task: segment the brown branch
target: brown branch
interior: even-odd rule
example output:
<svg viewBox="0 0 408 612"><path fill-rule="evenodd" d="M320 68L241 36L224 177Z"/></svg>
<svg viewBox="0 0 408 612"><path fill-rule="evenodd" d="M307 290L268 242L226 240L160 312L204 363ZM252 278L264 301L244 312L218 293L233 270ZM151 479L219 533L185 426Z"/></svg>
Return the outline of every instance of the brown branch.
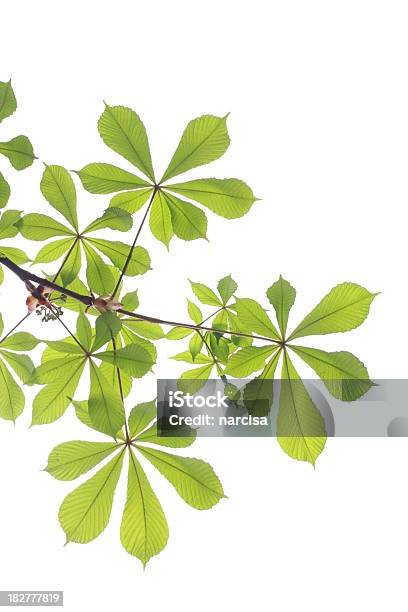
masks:
<svg viewBox="0 0 408 612"><path fill-rule="evenodd" d="M125 310L126 309L118 309L117 312L137 320L160 324L173 327L180 327L197 331L199 330L250 338L274 343L278 344L282 344L281 340L269 338L264 336L241 332L209 327L199 324L178 322L150 316ZM84 295L72 290L63 287L53 282L49 281L23 269L14 263L7 257L0 257L0 263L8 268L12 271L25 283L35 282L39 285L45 286L69 296L87 306L93 306L94 302L94 298L90 295Z"/></svg>

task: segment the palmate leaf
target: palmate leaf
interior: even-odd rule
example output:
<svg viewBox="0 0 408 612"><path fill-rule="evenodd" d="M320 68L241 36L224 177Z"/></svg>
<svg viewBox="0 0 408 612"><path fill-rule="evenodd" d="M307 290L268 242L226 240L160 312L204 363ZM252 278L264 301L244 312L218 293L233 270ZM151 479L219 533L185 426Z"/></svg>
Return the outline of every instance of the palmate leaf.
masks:
<svg viewBox="0 0 408 612"><path fill-rule="evenodd" d="M109 363L126 371L134 378L141 378L150 370L154 362L148 351L140 345L133 343L123 348L112 351L107 351L94 354L94 357L102 361Z"/></svg>
<svg viewBox="0 0 408 612"><path fill-rule="evenodd" d="M90 382L91 386L88 407L91 420L99 431L103 432L115 438L125 421L125 414L122 400L111 386L101 370L91 360L90 365Z"/></svg>
<svg viewBox="0 0 408 612"><path fill-rule="evenodd" d="M132 555L140 559L143 566L164 548L168 539L168 524L162 508L137 457L137 452L145 457L173 486L181 497L191 506L198 509L209 509L225 497L221 483L209 464L201 460L183 457L156 450L152 445L156 444L173 448L183 448L192 444L195 439L195 432L186 427L186 436L176 437L162 437L157 433L156 412L156 401L142 403L134 407L128 419L128 429L133 447L127 444L129 457L127 497L121 524L120 536L123 547ZM58 480L72 480L89 471L116 451L116 455L89 479L67 495L60 508L59 519L68 541L86 543L96 538L107 526L110 516L115 492L122 467L125 448L122 442L99 443L74 440L59 445L51 451L45 471ZM74 402L78 417L87 427L96 428L89 416L86 402Z"/></svg>
<svg viewBox="0 0 408 612"><path fill-rule="evenodd" d="M98 127L101 137L106 145L122 156L144 173L151 181L155 181L148 140L145 128L139 117L132 109L121 106L111 106L105 105L105 109L98 122Z"/></svg>
<svg viewBox="0 0 408 612"><path fill-rule="evenodd" d="M258 416L265 416L269 414L273 400L273 393L274 377L281 351L279 348L272 356L260 375L245 385L243 395L244 405L250 414Z"/></svg>
<svg viewBox="0 0 408 612"><path fill-rule="evenodd" d="M242 325L243 330L248 332L263 335L272 339L279 339L279 335L274 325L260 304L254 300L249 298L241 298L236 300L235 307L239 321Z"/></svg>
<svg viewBox="0 0 408 612"><path fill-rule="evenodd" d="M114 207L112 208L120 209L131 214L135 213L146 204L151 196L153 189L152 187L144 189L140 189L136 191L128 191L116 194L110 201L109 208Z"/></svg>
<svg viewBox="0 0 408 612"><path fill-rule="evenodd" d="M233 280L231 275L222 278L218 283L217 287L223 303L225 305L227 304L238 288L237 283Z"/></svg>
<svg viewBox="0 0 408 612"><path fill-rule="evenodd" d="M278 350L279 346L265 346L261 347L253 346L246 347L239 350L232 355L225 370L225 374L237 378L244 378L261 369L265 366L266 359Z"/></svg>
<svg viewBox="0 0 408 612"><path fill-rule="evenodd" d="M73 231L47 215L45 215L38 213L30 213L21 218L17 223L18 228L23 237L29 239L29 240L42 241L58 236L74 237L75 235Z"/></svg>
<svg viewBox="0 0 408 612"><path fill-rule="evenodd" d="M283 450L291 457L298 460L310 462L313 466L317 458L323 450L326 440L326 433L324 421L318 409L313 402L287 354L285 354L282 369L282 386L280 395L277 428L278 441Z"/></svg>
<svg viewBox="0 0 408 612"><path fill-rule="evenodd" d="M160 182L163 182L190 169L209 163L217 159L223 155L227 149L230 143L226 123L228 115L224 117L218 117L211 115L204 115L189 122L183 133L179 144Z"/></svg>
<svg viewBox="0 0 408 612"><path fill-rule="evenodd" d="M73 243L74 239L72 238L63 238L51 242L42 247L35 257L34 263L49 263L55 261L59 259L68 252Z"/></svg>
<svg viewBox="0 0 408 612"><path fill-rule="evenodd" d="M160 190L155 196L152 205L149 218L149 225L153 235L168 248L170 241L174 234L172 224L170 210L166 199Z"/></svg>
<svg viewBox="0 0 408 612"><path fill-rule="evenodd" d="M98 230L107 228L124 232L130 230L133 224L132 218L130 214L124 210L112 207L107 209L100 218L97 219L90 224L83 230L82 234L90 233Z"/></svg>
<svg viewBox="0 0 408 612"><path fill-rule="evenodd" d="M86 246L92 245L108 258L117 269L121 270L123 269L131 248L130 246L122 242L93 238L87 238L86 242ZM140 246L136 246L133 252L128 266L125 273L126 276L133 276L145 274L150 269L151 265L150 257L146 249Z"/></svg>
<svg viewBox="0 0 408 612"><path fill-rule="evenodd" d="M14 422L19 415L23 412L25 401L24 395L20 387L16 382L1 359L0 360L0 417L6 420L10 420Z"/></svg>

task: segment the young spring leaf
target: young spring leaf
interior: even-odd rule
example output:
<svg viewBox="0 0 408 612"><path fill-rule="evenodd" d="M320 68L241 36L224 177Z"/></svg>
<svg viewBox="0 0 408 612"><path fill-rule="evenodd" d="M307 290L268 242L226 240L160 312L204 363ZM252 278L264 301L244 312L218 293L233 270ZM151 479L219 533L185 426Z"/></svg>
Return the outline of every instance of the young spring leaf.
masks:
<svg viewBox="0 0 408 612"><path fill-rule="evenodd" d="M190 169L209 163L217 159L223 155L227 149L230 143L226 123L227 116L223 117L218 117L211 115L204 115L189 122L183 133L179 144L160 182L163 182Z"/></svg>
<svg viewBox="0 0 408 612"><path fill-rule="evenodd" d="M116 438L118 432L124 424L125 420L125 415L123 403L109 383L101 370L91 360L90 365L90 380L91 386L88 406L90 418L96 429L112 437Z"/></svg>
<svg viewBox="0 0 408 612"><path fill-rule="evenodd" d="M170 241L173 236L173 230L170 210L166 199L162 191L158 191L154 197L150 212L149 223L150 228L154 236L168 248Z"/></svg>
<svg viewBox="0 0 408 612"><path fill-rule="evenodd" d="M106 194L149 186L147 182L135 175L127 171L121 169L113 165L104 163L93 163L87 165L77 173L80 178L84 188L91 193L96 194Z"/></svg>
<svg viewBox="0 0 408 612"><path fill-rule="evenodd" d="M296 294L296 290L291 286L289 282L284 279L280 276L278 280L267 290L267 296L269 301L273 306L275 310L277 319L282 336L285 337L290 310L295 302Z"/></svg>
<svg viewBox="0 0 408 612"><path fill-rule="evenodd" d="M88 245L90 244L97 249L104 255L109 258L112 263L120 272L124 267L128 257L131 247L123 242L92 238L88 238L87 241ZM145 274L150 269L151 265L150 257L146 249L138 245L133 251L132 256L125 273L126 276L133 276Z"/></svg>
<svg viewBox="0 0 408 612"><path fill-rule="evenodd" d="M9 372L4 363L0 359L0 417L6 420L15 421L17 417L21 414L24 408L25 400L24 395L21 389Z"/></svg>
<svg viewBox="0 0 408 612"><path fill-rule="evenodd" d="M14 351L29 351L33 349L38 345L40 341L31 334L27 332L17 332L7 337L7 338L0 343L0 349L6 349Z"/></svg>
<svg viewBox="0 0 408 612"><path fill-rule="evenodd" d="M79 273L80 273L82 262L81 250L79 241L75 241L72 245L72 250L68 253L64 262L63 268L55 278L57 281L59 276L60 276L63 286L66 287L70 286L75 279L77 279Z"/></svg>
<svg viewBox="0 0 408 612"><path fill-rule="evenodd" d="M11 79L7 82L0 82L0 122L6 118L10 116L15 112L17 108L17 104L14 92L11 83Z"/></svg>
<svg viewBox="0 0 408 612"><path fill-rule="evenodd" d="M55 447L48 456L48 463L45 470L52 475L55 479L66 481L75 479L90 470L115 451L119 445L110 442L108 443L79 441L78 440L63 443Z"/></svg>
<svg viewBox="0 0 408 612"><path fill-rule="evenodd" d="M129 311L131 312L135 310L139 305L138 290L135 290L124 295L121 299L122 304L124 309Z"/></svg>
<svg viewBox="0 0 408 612"><path fill-rule="evenodd" d="M203 316L198 306L191 301L187 299L188 305L188 313L190 317L195 324L199 324L203 320Z"/></svg>
<svg viewBox="0 0 408 612"><path fill-rule="evenodd" d="M352 401L357 399L364 395L372 386L367 370L363 363L356 357L352 353L344 351L336 352L328 352L312 348L289 345L291 349L318 374L331 394L338 399L345 401Z"/></svg>
<svg viewBox="0 0 408 612"><path fill-rule="evenodd" d="M249 211L256 199L250 187L240 180L231 178L229 179L220 179L213 178L209 179L202 179L166 186L170 190L182 196L198 202L209 209L216 214L228 219L235 219L243 216Z"/></svg>
<svg viewBox="0 0 408 612"><path fill-rule="evenodd" d="M38 213L30 213L21 218L17 223L18 228L23 237L30 240L41 241L58 236L75 236L74 232L49 216Z"/></svg>
<svg viewBox="0 0 408 612"><path fill-rule="evenodd" d="M148 140L145 128L140 118L132 109L122 106L110 106L106 104L105 109L98 122L98 127L101 137L106 145L122 156L144 173L151 181L155 181L151 157Z"/></svg>
<svg viewBox="0 0 408 612"><path fill-rule="evenodd" d="M212 289L205 285L201 283L197 283L190 280L191 287L195 295L200 302L204 304L213 306L217 307L221 307L222 303Z"/></svg>
<svg viewBox="0 0 408 612"><path fill-rule="evenodd" d="M255 416L267 416L270 412L273 400L274 375L279 361L281 350L279 349L272 357L266 365L260 375L245 385L243 395L244 404L249 413Z"/></svg>
<svg viewBox="0 0 408 612"><path fill-rule="evenodd" d="M228 364L225 370L225 374L237 378L244 378L248 376L252 373L261 369L265 366L266 359L279 349L275 344L271 346L256 347L254 346L246 347L239 350L230 357Z"/></svg>
<svg viewBox="0 0 408 612"><path fill-rule="evenodd" d="M226 305L230 299L234 294L238 288L237 283L233 280L231 274L219 280L217 288L222 300L224 306Z"/></svg>
<svg viewBox="0 0 408 612"><path fill-rule="evenodd" d="M205 214L202 210L190 203L182 200L166 192L162 192L169 209L171 217L171 223L175 235L182 240L189 241L199 239L206 239L207 227L207 218Z"/></svg>
<svg viewBox="0 0 408 612"><path fill-rule="evenodd" d="M129 231L132 227L133 223L131 215L127 212L119 208L112 208L114 207L106 209L102 216L96 219L83 230L82 234L85 234L107 228L124 232Z"/></svg>
<svg viewBox="0 0 408 612"><path fill-rule="evenodd" d="M10 197L10 187L4 177L0 171L0 208L4 208L7 204Z"/></svg>
<svg viewBox="0 0 408 612"><path fill-rule="evenodd" d="M373 300L378 294L370 292L365 288L353 283L343 283L333 288L321 301L303 320L290 335L290 340L301 337L312 335L322 335L332 333L349 331L361 325L366 318L368 314L370 306Z"/></svg>
<svg viewBox="0 0 408 612"><path fill-rule="evenodd" d="M20 135L6 142L0 142L0 153L7 157L15 170L22 170L32 165L35 157L32 145L29 139L26 136Z"/></svg>
<svg viewBox="0 0 408 612"><path fill-rule="evenodd" d="M146 204L152 194L153 188L147 188L145 189L140 189L136 191L128 191L121 193L116 194L110 201L109 206L118 209L120 209L131 214L133 214L142 208Z"/></svg>
<svg viewBox="0 0 408 612"><path fill-rule="evenodd" d="M91 478L67 495L62 504L59 511L59 520L67 538L67 542L72 541L80 543L86 543L96 538L106 527L109 521L113 502L113 498L121 471L123 462L124 451L121 451L106 465Z"/></svg>
<svg viewBox="0 0 408 612"><path fill-rule="evenodd" d="M129 434L132 439L140 435L140 433L144 431L156 417L157 412L156 407L156 400L152 400L152 401L139 404L134 407L131 412L128 420Z"/></svg>
<svg viewBox="0 0 408 612"><path fill-rule="evenodd" d="M92 329L89 320L82 310L78 315L77 324L77 335L78 339L84 348L88 351L90 350L92 343Z"/></svg>
<svg viewBox="0 0 408 612"><path fill-rule="evenodd" d="M86 274L88 285L91 291L93 291L99 295L104 295L108 294L112 291L115 284L115 281L111 271L106 263L102 259L98 253L87 243L84 243L84 248L87 264Z"/></svg>
<svg viewBox="0 0 408 612"><path fill-rule="evenodd" d="M51 206L61 213L74 229L78 231L77 204L77 199L75 186L69 172L63 167L55 165L50 165L45 168L40 186L42 194Z"/></svg>
<svg viewBox="0 0 408 612"><path fill-rule="evenodd" d="M209 509L220 501L224 496L224 492L221 483L210 465L203 461L198 459L178 456L154 449L145 447L138 445L138 449L146 459L148 459L158 470L173 486L186 503L195 508L200 510Z"/></svg>
<svg viewBox="0 0 408 612"><path fill-rule="evenodd" d="M40 250L37 254L34 261L35 264L40 263L49 263L59 259L64 255L65 255L73 243L73 238L63 238L51 242L45 245Z"/></svg>
<svg viewBox="0 0 408 612"><path fill-rule="evenodd" d="M138 344L131 344L115 351L107 351L94 354L94 357L111 364L118 368L123 369L135 378L141 378L150 370L154 363L148 351Z"/></svg>
<svg viewBox="0 0 408 612"><path fill-rule="evenodd" d="M95 327L96 332L93 346L92 347L92 352L94 352L103 346L117 336L121 329L121 322L116 313L109 311L98 316L96 320Z"/></svg>
<svg viewBox="0 0 408 612"><path fill-rule="evenodd" d="M312 400L298 374L292 364L287 354L285 354L282 369L282 386L280 396L277 429L278 441L283 450L294 459L310 462L313 466L325 446L326 438L325 424L322 416Z"/></svg>
<svg viewBox="0 0 408 612"><path fill-rule="evenodd" d="M149 559L163 550L166 545L169 536L167 521L160 503L149 482L139 462L136 458L132 450L130 450L127 497L121 525L120 536L122 544L130 554L139 558L144 567Z"/></svg>
<svg viewBox="0 0 408 612"><path fill-rule="evenodd" d="M235 306L239 321L245 332L260 334L272 339L279 339L279 335L274 325L260 304L254 300L249 298L241 298L236 301Z"/></svg>

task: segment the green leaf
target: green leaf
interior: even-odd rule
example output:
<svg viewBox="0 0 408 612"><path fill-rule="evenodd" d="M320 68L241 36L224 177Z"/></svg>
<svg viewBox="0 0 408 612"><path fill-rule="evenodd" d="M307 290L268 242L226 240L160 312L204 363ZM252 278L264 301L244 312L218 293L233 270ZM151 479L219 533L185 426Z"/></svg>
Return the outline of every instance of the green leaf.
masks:
<svg viewBox="0 0 408 612"><path fill-rule="evenodd" d="M18 265L24 264L30 261L30 258L21 249L13 247L6 247L2 246L0 249L0 253L4 256L9 258Z"/></svg>
<svg viewBox="0 0 408 612"><path fill-rule="evenodd" d="M92 360L90 363L90 376L91 386L88 406L90 418L96 429L109 435L116 438L118 432L124 424L125 420L125 415L123 403L115 392L102 372L98 369Z"/></svg>
<svg viewBox="0 0 408 612"><path fill-rule="evenodd" d="M213 360L206 355L199 353L194 359L190 351L184 351L182 352L170 357L172 359L177 361L181 361L192 364L209 364L213 365Z"/></svg>
<svg viewBox="0 0 408 612"><path fill-rule="evenodd" d="M98 218L89 225L87 227L82 233L84 234L107 228L124 232L126 232L131 229L133 223L131 215L127 212L119 208L112 208L114 207L106 209L102 216Z"/></svg>
<svg viewBox="0 0 408 612"><path fill-rule="evenodd" d="M26 332L18 332L14 334L9 336L5 340L0 343L0 349L6 349L14 351L29 351L33 349L38 345L40 341L31 334ZM1 329L0 333L2 333Z"/></svg>
<svg viewBox="0 0 408 612"><path fill-rule="evenodd" d="M110 311L99 315L96 320L95 327L96 332L93 346L92 347L92 352L97 350L117 336L121 329L121 322L116 313Z"/></svg>
<svg viewBox="0 0 408 612"><path fill-rule="evenodd" d="M331 394L338 399L345 401L352 401L357 399L364 395L372 386L367 369L361 361L351 353L346 351L334 352L328 352L312 348L289 345L291 349L318 374Z"/></svg>
<svg viewBox="0 0 408 612"><path fill-rule="evenodd" d="M202 238L206 240L207 226L207 218L204 212L197 207L190 203L186 202L167 193L162 192L169 209L171 217L171 223L175 235L182 240L189 241Z"/></svg>
<svg viewBox="0 0 408 612"><path fill-rule="evenodd" d="M9 372L4 363L0 359L0 417L6 420L10 420L15 422L16 418L21 414L24 408L25 400L24 395L21 389Z"/></svg>
<svg viewBox="0 0 408 612"><path fill-rule="evenodd" d="M154 449L140 446L138 444L138 449L158 470L173 486L186 503L195 508L203 510L211 508L224 497L224 493L221 483L210 465L203 461L198 459L178 456Z"/></svg>
<svg viewBox="0 0 408 612"><path fill-rule="evenodd" d="M41 191L44 197L48 202L52 206L65 217L75 230L78 230L77 205L77 199L75 185L68 171L63 167L56 165L46 166L40 185Z"/></svg>
<svg viewBox="0 0 408 612"><path fill-rule="evenodd" d="M164 338L165 334L162 328L159 324L146 321L142 321L126 319L123 319L123 325L127 328L132 330L141 336L152 340L156 340Z"/></svg>
<svg viewBox="0 0 408 612"><path fill-rule="evenodd" d="M128 191L123 193L119 193L114 196L109 203L109 207L125 210L123 211L133 214L143 207L150 197L152 193L152 188L148 188L146 189L140 189L136 191Z"/></svg>
<svg viewBox="0 0 408 612"><path fill-rule="evenodd" d="M203 338L199 333L195 333L192 337L189 344L189 349L192 356L193 360L194 361L196 357L201 351L203 344Z"/></svg>
<svg viewBox="0 0 408 612"><path fill-rule="evenodd" d="M76 241L75 245L64 263L63 269L60 272L61 280L64 287L68 287L78 276L81 269L82 259L81 253L80 242ZM56 280L59 279L57 275ZM65 304L66 307L66 301Z"/></svg>
<svg viewBox="0 0 408 612"><path fill-rule="evenodd" d="M96 431L100 431L95 425L91 419L89 415L89 410L88 401L78 401L72 400L72 404L74 405L76 416L83 424L92 429ZM116 437L122 440L123 437L120 431L118 431Z"/></svg>
<svg viewBox="0 0 408 612"><path fill-rule="evenodd" d="M218 283L217 288L222 299L223 304L226 305L231 297L232 297L238 288L237 283L233 280L231 275L222 278Z"/></svg>
<svg viewBox="0 0 408 612"><path fill-rule="evenodd" d="M174 436L159 434L157 427L157 423L153 423L148 429L138 436L137 441L145 443L154 444L170 448L185 448L190 446L196 441L196 431L189 427L178 428L177 431L179 432L177 436ZM182 431L185 435L181 435Z"/></svg>
<svg viewBox="0 0 408 612"><path fill-rule="evenodd" d="M162 182L196 167L209 163L217 159L223 155L227 149L230 143L226 123L227 116L223 117L218 117L211 115L204 115L189 122L183 133L179 144L161 181Z"/></svg>
<svg viewBox="0 0 408 612"><path fill-rule="evenodd" d="M74 236L73 232L57 221L46 215L35 213L31 213L21 218L17 223L18 228L23 237L30 240L41 241L57 236Z"/></svg>
<svg viewBox="0 0 408 612"><path fill-rule="evenodd" d="M47 344L52 350L60 353L78 355L82 355L85 353L80 346L75 342L70 342L63 340L52 341L50 340L44 340Z"/></svg>
<svg viewBox="0 0 408 612"><path fill-rule="evenodd" d="M149 225L153 235L168 248L170 241L173 236L173 230L170 210L166 199L162 191L158 191L155 196L152 203L149 220Z"/></svg>
<svg viewBox="0 0 408 612"><path fill-rule="evenodd" d="M91 325L87 317L83 311L80 311L77 321L77 335L78 339L84 348L88 351L90 350L92 343L92 330Z"/></svg>
<svg viewBox="0 0 408 612"><path fill-rule="evenodd" d="M52 475L56 479L65 481L72 480L87 472L98 464L118 448L118 444L97 442L79 441L76 440L63 443L54 448L49 455L48 459L48 463L45 470Z"/></svg>
<svg viewBox="0 0 408 612"><path fill-rule="evenodd" d="M78 364L78 355L67 355L63 358L51 348L44 351L42 358L42 362L40 366L38 366L33 374L32 380L33 384L49 384L60 378L64 375L64 370L75 369L75 365ZM47 357L47 352L52 353L52 357Z"/></svg>
<svg viewBox="0 0 408 612"><path fill-rule="evenodd" d="M7 82L0 82L0 122L6 118L10 116L15 112L17 108L17 104L13 89L11 83L11 79Z"/></svg>
<svg viewBox="0 0 408 612"><path fill-rule="evenodd" d="M326 434L324 421L322 416L310 397L303 383L291 362L287 354L285 354L282 369L282 384L280 396L277 429L278 442L284 451L294 459L310 462L313 466L325 446Z"/></svg>
<svg viewBox="0 0 408 612"><path fill-rule="evenodd" d="M122 467L124 451L121 451L105 466L92 477L69 494L64 500L59 511L59 521L66 534L67 542L72 541L80 543L86 543L96 538L105 528L109 522L115 491Z"/></svg>
<svg viewBox="0 0 408 612"><path fill-rule="evenodd" d="M242 181L237 179L223 179L210 178L206 179L200 179L172 185L165 186L180 195L198 202L209 209L216 214L228 219L232 219L242 217L249 211L256 199L252 191L248 185Z"/></svg>
<svg viewBox="0 0 408 612"><path fill-rule="evenodd" d="M126 159L140 170L150 179L154 182L155 180L148 140L145 127L138 115L132 109L121 106L110 106L106 105L106 107L98 122L98 127L101 137L106 145Z"/></svg>
<svg viewBox="0 0 408 612"><path fill-rule="evenodd" d="M267 290L267 296L269 301L273 306L275 310L280 330L283 337L285 337L287 326L290 309L291 309L295 301L296 295L296 290L291 286L289 282L284 279L280 276L278 280Z"/></svg>
<svg viewBox="0 0 408 612"><path fill-rule="evenodd" d="M3 350L2 349L1 353L3 357L8 363L20 379L24 384L31 384L32 377L35 367L31 359L28 355L22 354L18 354Z"/></svg>
<svg viewBox="0 0 408 612"><path fill-rule="evenodd" d="M258 416L267 416L270 412L273 400L273 393L274 377L277 365L279 361L281 350L279 349L268 362L260 375L245 385L243 395L244 403L246 408L250 414Z"/></svg>
<svg viewBox="0 0 408 612"><path fill-rule="evenodd" d="M321 301L303 320L290 335L290 339L312 335L321 335L352 330L362 324L368 314L370 306L377 293L371 293L366 289L354 283L344 283L338 285L331 290Z"/></svg>
<svg viewBox="0 0 408 612"><path fill-rule="evenodd" d="M203 316L198 306L191 301L187 299L188 305L188 313L190 317L195 324L200 324L203 319Z"/></svg>
<svg viewBox="0 0 408 612"><path fill-rule="evenodd" d="M202 303L205 304L218 307L222 306L222 303L211 288L201 283L196 283L189 280L193 291L198 300Z"/></svg>
<svg viewBox="0 0 408 612"><path fill-rule="evenodd" d="M32 165L35 157L31 143L27 137L22 135L20 135L7 142L0 142L0 154L2 154L8 158L12 166L17 170L22 170Z"/></svg>
<svg viewBox="0 0 408 612"><path fill-rule="evenodd" d="M86 241L90 243L107 257L108 257L114 266L121 270L123 269L130 251L131 247L123 242L117 241L111 241L93 238ZM144 274L150 269L151 264L150 257L146 249L140 246L136 246L133 253L125 274L127 276L134 276Z"/></svg>
<svg viewBox="0 0 408 612"><path fill-rule="evenodd" d="M274 325L260 304L254 300L249 298L241 298L236 301L235 306L239 321L239 322L243 327L245 332L259 334L274 339L279 339L279 335Z"/></svg>
<svg viewBox="0 0 408 612"><path fill-rule="evenodd" d="M141 378L150 370L154 362L146 349L136 344L131 344L115 351L107 351L95 354L94 357L111 364L118 368L123 369L135 378Z"/></svg>
<svg viewBox="0 0 408 612"><path fill-rule="evenodd" d="M175 327L169 330L169 331L166 335L166 339L173 341L176 341L184 338L190 335L194 332L194 330L190 328L180 327Z"/></svg>
<svg viewBox="0 0 408 612"><path fill-rule="evenodd" d="M132 439L137 437L144 431L157 416L156 401L155 399L149 402L141 403L135 406L130 413L128 421L129 433Z"/></svg>
<svg viewBox="0 0 408 612"><path fill-rule="evenodd" d="M42 263L49 263L59 259L68 251L71 246L73 242L73 238L63 238L50 242L40 249L35 258L34 262L35 264Z"/></svg>
<svg viewBox="0 0 408 612"><path fill-rule="evenodd" d="M123 546L130 554L139 558L144 567L149 559L163 550L166 545L169 533L166 518L160 503L151 486L140 464L137 460L131 448L128 472L128 480L127 499L121 525L120 537Z"/></svg>
<svg viewBox="0 0 408 612"><path fill-rule="evenodd" d="M87 165L78 172L79 176L84 188L91 193L96 194L105 194L148 186L149 184L139 177L127 171L121 169L113 165L104 163L93 163Z"/></svg>
<svg viewBox="0 0 408 612"><path fill-rule="evenodd" d="M0 312L0 336L3 333L4 329L4 325L3 318Z"/></svg>
<svg viewBox="0 0 408 612"><path fill-rule="evenodd" d="M182 373L180 378L177 383L179 389L185 393L189 393L193 394L203 387L205 383L208 379L212 371L214 364L212 361L211 363L202 367L196 368L186 371Z"/></svg>
<svg viewBox="0 0 408 612"><path fill-rule="evenodd" d="M7 204L10 196L10 187L8 183L0 172L0 208L4 208Z"/></svg>
<svg viewBox="0 0 408 612"><path fill-rule="evenodd" d="M35 398L33 402L32 425L36 425L45 424L53 422L62 416L70 403L71 399L74 395L85 366L86 360L80 356L76 356L70 360L66 358L59 361L65 361L65 365L59 367L57 371L58 375L53 377L52 381L42 388ZM41 366L34 375L38 377L38 370L43 366ZM47 373L50 377L50 368Z"/></svg>
<svg viewBox="0 0 408 612"><path fill-rule="evenodd" d="M130 311L134 311L139 305L138 290L135 290L124 295L121 299L122 304L124 309Z"/></svg>
<svg viewBox="0 0 408 612"><path fill-rule="evenodd" d="M106 263L102 259L98 253L87 243L84 243L84 248L87 264L86 276L90 290L100 295L110 294L114 287L115 281L111 271Z"/></svg>
<svg viewBox="0 0 408 612"><path fill-rule="evenodd" d="M15 237L18 233L18 229L17 224L20 220L21 215L20 211L12 210L7 210L1 215L0 222L0 239Z"/></svg>
<svg viewBox="0 0 408 612"><path fill-rule="evenodd" d="M267 346L259 347L251 346L240 349L230 357L228 364L225 370L225 374L237 378L244 378L248 376L252 373L261 369L265 366L266 359L272 354L278 350L278 346Z"/></svg>

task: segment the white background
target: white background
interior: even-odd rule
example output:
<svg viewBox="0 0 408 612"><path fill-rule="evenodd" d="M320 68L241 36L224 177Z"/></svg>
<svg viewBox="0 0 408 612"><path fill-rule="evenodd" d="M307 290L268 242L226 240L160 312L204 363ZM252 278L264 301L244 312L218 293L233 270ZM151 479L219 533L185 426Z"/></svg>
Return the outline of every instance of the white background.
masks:
<svg viewBox="0 0 408 612"><path fill-rule="evenodd" d="M265 290L281 273L299 290L292 321L298 320L333 286L348 279L379 292L366 324L351 333L320 339L319 346L353 351L364 361L373 377L406 377L406 222L408 142L407 33L408 15L406 2L384 1L179 1L43 2L6 3L1 9L0 80L12 78L19 105L18 113L0 125L1 141L23 132L30 136L39 159L77 169L94 160L129 165L104 146L97 133L96 121L103 108L102 100L133 107L144 119L158 173L164 168L187 121L203 113L225 114L230 110L229 127L232 145L223 159L196 172L196 176L238 177L247 181L261 199L244 218L231 222L209 214L209 243L173 241L170 254L144 230L141 243L150 250L154 271L129 283L129 288L140 287L141 311L165 317L184 317L189 278L213 285L230 271L239 284L241 294L265 302ZM208 513L188 508L156 473L151 476L167 513L171 532L168 547L144 569L121 548L118 534L126 482L120 482L109 527L93 544L63 546L65 538L56 518L59 504L74 484L57 482L41 470L53 445L72 438L101 439L76 423L71 409L54 425L29 429L30 405L16 424L0 423L0 589L64 589L66 610L137 609L200 611L211 609L303 611L344 610L406 610L407 484L408 447L403 439L330 440L315 469L285 456L274 439L199 440L187 453L210 460L230 497ZM41 161L23 173L14 172L2 158L0 168L12 184L11 208L48 212L38 187L42 171ZM0 292L0 307L7 329L24 313L25 296L19 282L8 273ZM81 218L85 221L105 209L109 197L88 195L78 186ZM183 348L163 343L157 376L174 376L180 369L165 357ZM154 396L153 376L138 385L134 403ZM46 327L30 320L40 337L59 333L57 326ZM34 256L37 243L19 244Z"/></svg>

